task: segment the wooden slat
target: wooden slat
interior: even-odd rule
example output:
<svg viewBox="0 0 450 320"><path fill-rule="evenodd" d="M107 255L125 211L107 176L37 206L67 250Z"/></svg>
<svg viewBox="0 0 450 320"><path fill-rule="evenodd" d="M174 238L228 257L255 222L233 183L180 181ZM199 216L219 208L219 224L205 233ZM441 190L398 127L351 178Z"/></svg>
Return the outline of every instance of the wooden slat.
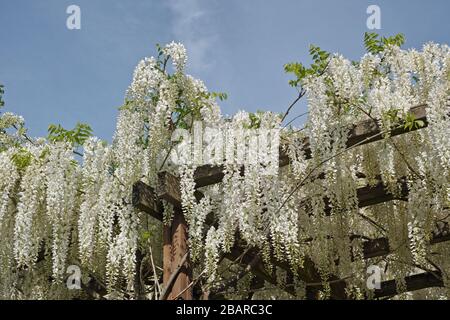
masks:
<svg viewBox="0 0 450 320"><path fill-rule="evenodd" d="M425 272L423 273L417 274L405 277L406 287L406 291L404 292L409 292L427 288L436 287L444 287L440 272ZM374 298L390 297L394 296L398 294L397 288L395 279L381 282L381 289L375 289L374 294Z"/></svg>
<svg viewBox="0 0 450 320"><path fill-rule="evenodd" d="M133 185L132 196L132 200L133 206L139 210L147 213L158 220L162 221L163 217L163 207L161 203L153 189L149 186L143 182L139 181Z"/></svg>

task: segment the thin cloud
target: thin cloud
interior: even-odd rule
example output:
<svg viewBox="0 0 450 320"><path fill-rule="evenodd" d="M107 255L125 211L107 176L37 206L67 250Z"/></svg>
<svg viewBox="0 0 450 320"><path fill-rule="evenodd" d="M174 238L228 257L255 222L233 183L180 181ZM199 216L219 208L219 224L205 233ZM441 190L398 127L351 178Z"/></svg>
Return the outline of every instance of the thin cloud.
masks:
<svg viewBox="0 0 450 320"><path fill-rule="evenodd" d="M207 2L198 0L170 0L167 4L173 15L172 31L176 41L182 42L186 47L188 51L190 70L199 71L207 69L214 63L211 57L208 53L213 46L216 40L216 36L211 31L210 15L211 11L206 8Z"/></svg>

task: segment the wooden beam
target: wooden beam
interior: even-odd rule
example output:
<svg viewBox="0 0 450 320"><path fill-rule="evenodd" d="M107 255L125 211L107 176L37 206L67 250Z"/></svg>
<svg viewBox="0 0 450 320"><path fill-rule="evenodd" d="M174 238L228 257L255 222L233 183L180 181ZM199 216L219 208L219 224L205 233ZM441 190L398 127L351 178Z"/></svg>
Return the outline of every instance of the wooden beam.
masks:
<svg viewBox="0 0 450 320"><path fill-rule="evenodd" d="M355 145L364 141L364 144L370 143L376 141L382 140L384 136L380 135L373 137L381 132L378 124L373 121L372 119L368 119L359 123L355 125L350 132L347 142L347 147L351 147ZM423 121L424 125L423 127L408 129L404 128L403 126L399 126L391 130L390 135L395 136L399 135L424 128L428 126L428 122L426 116L426 111L427 105L418 105L410 108L409 112L414 116L416 120L420 120ZM366 140L371 137L373 138Z"/></svg>
<svg viewBox="0 0 450 320"><path fill-rule="evenodd" d="M181 198L180 181L179 177L175 176L169 172L163 171L158 174L159 186L160 186L158 194L156 196L157 198L165 200L170 203L177 208L181 208L181 202L182 202ZM197 190L193 193L197 201L200 201L201 198L203 198L203 194Z"/></svg>
<svg viewBox="0 0 450 320"><path fill-rule="evenodd" d="M397 199L394 195L387 191L386 185L380 180L377 184L372 186L368 185L357 189L358 206L361 208L378 204ZM405 178L400 178L397 182L398 187L400 192L398 197L401 199L406 200L409 192L406 180Z"/></svg>
<svg viewBox="0 0 450 320"><path fill-rule="evenodd" d="M395 196L388 191L386 185L380 180L374 185L367 185L363 187L358 188L357 190L358 208L362 208L398 199L406 200L409 192L406 180L405 178L400 178L398 181L399 195ZM331 213L331 206L329 198L325 197L324 199L325 207L325 214L328 215Z"/></svg>
<svg viewBox="0 0 450 320"><path fill-rule="evenodd" d="M404 292L409 292L427 288L436 287L443 287L444 285L442 280L442 276L440 272L437 271L432 273L430 272L426 272L405 277L406 289ZM398 294L403 292L398 292L395 279L381 282L381 289L375 289L374 294L374 298L392 297Z"/></svg>
<svg viewBox="0 0 450 320"><path fill-rule="evenodd" d="M395 198L392 194L388 192L386 187L381 180L377 184L372 186L368 185L357 189L358 206L361 208L393 200ZM158 197L167 201L175 207L180 208L181 206L181 200L180 183L179 178L167 172L162 172L158 174L161 187ZM155 216L154 211L154 204L147 199L152 198L153 190L146 190L142 196L138 192L142 192L144 187L141 181L138 188L135 188L137 193L135 197L132 198L136 200L135 205L136 206L143 211ZM402 178L398 180L400 191L400 197L404 198L408 195L408 191L406 179ZM325 212L330 213L331 209L329 199L325 198ZM197 200L200 200L203 196L202 192L196 191L195 196ZM162 215L160 215L160 220L162 220ZM207 219L207 221L212 221L212 219Z"/></svg>
<svg viewBox="0 0 450 320"><path fill-rule="evenodd" d="M397 199L395 196L388 192L386 187L382 181L379 181L378 183L372 186L368 185L357 189L358 207L361 208ZM387 238L379 238L377 239L371 240L364 242L364 258L370 258L386 255L390 253L389 243ZM440 243L441 242L450 241L450 232L448 223L444 222L439 222L436 226L430 244ZM406 199L409 192L405 178L400 178L398 181L400 192L398 196L402 199ZM326 205L325 212L330 213L331 209L328 198L324 200ZM214 220L210 217L205 221L210 222Z"/></svg>
<svg viewBox="0 0 450 320"><path fill-rule="evenodd" d="M388 238L383 237L364 242L363 245L364 258L367 259L381 256L388 255L391 251ZM443 242L450 241L450 228L448 222L438 222L433 233L429 243L431 245Z"/></svg>
<svg viewBox="0 0 450 320"><path fill-rule="evenodd" d="M138 181L133 185L132 194L132 202L133 206L139 210L147 213L151 216L160 221L164 220L163 219L163 207L161 202L153 189L142 181Z"/></svg>
<svg viewBox="0 0 450 320"><path fill-rule="evenodd" d="M172 274L176 270L182 258L188 250L187 239L187 225L181 210L181 206L179 202L174 209L174 217L171 226L163 225L163 283L166 287ZM178 185L174 185L169 179L174 176L164 175L169 181L163 185L164 189L171 190L166 195L174 195L176 198L157 197L155 191L151 187L140 181L134 184L132 197L133 205L137 209L147 213L159 221L163 221L163 207L160 198L168 200L172 203L176 203L175 200L180 200L179 189ZM171 288L167 298L171 299L178 296L181 291L185 289L190 282L192 277L192 271L189 259L181 268L174 282L170 284ZM187 300L192 300L192 290L187 290L178 297Z"/></svg>

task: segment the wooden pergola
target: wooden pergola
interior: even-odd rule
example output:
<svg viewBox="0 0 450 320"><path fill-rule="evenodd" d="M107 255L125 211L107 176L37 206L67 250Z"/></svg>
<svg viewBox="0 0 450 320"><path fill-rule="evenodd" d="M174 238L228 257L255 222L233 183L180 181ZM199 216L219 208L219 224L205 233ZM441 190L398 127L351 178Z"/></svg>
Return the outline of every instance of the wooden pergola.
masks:
<svg viewBox="0 0 450 320"><path fill-rule="evenodd" d="M133 205L139 210L145 212L159 221L163 219L162 199L168 202L174 206L174 216L171 226L163 226L163 282L164 290L161 299L179 299L190 300L194 298L193 290L194 286L191 264L189 260L189 255L187 225L181 209L181 201L180 182L179 178L167 172L160 172L159 177L160 192L157 192L143 182L137 182L133 188ZM271 272L267 271L256 248L248 248L241 239L237 239L235 246L225 257L234 261L238 261L254 274L256 278L252 285L253 289L262 288L265 282L277 285L276 276ZM347 148L355 147L381 140L383 136L378 124L372 120L366 120L355 125L349 133L347 144ZM357 191L358 204L361 208L397 199L400 199L389 193L381 180L375 185L361 187ZM442 287L443 283L440 273L436 271L417 274L405 278L407 292L432 287ZM224 175L222 166L214 166L206 165L197 168L193 177L197 188L220 183ZM365 259L383 256L390 254L389 239L384 237L365 241L363 245L363 254ZM304 266L297 272L301 279L307 283L320 283L321 279L318 271L311 260L306 257ZM272 254L271 263L287 272L287 282L283 289L290 294L295 294L293 284L294 279L291 267L286 261L278 261ZM430 245L450 240L450 230L447 222L436 223L436 228L430 241ZM381 282L381 288L374 291L374 298L389 297L398 294L395 280ZM345 299L345 281L337 278L331 280L331 299ZM417 120L422 120L425 128L428 124L426 114L426 105L421 105L409 109ZM421 128L406 129L401 125L391 129L390 135L394 136L407 133ZM405 178L398 180L401 192L400 197L406 199L408 190ZM316 300L319 287L307 287L307 298ZM289 159L286 154L281 153L279 161L280 167L288 165ZM237 275L220 287L234 286L242 275ZM308 159L312 156L307 138L304 142L304 153ZM195 195L198 201L204 196L197 190ZM207 217L206 223L210 225L214 222L212 217ZM211 294L209 298L220 298L224 296ZM330 212L330 208L326 208L326 212Z"/></svg>

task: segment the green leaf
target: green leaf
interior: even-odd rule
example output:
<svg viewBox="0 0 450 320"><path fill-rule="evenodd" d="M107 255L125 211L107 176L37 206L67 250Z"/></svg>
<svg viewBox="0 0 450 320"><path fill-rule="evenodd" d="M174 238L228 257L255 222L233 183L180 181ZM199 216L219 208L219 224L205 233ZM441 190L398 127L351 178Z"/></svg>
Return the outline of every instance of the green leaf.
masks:
<svg viewBox="0 0 450 320"><path fill-rule="evenodd" d="M425 125L424 121L415 118L415 115L409 112L407 114L406 112L404 127L407 130L411 130L420 128L424 126Z"/></svg>
<svg viewBox="0 0 450 320"><path fill-rule="evenodd" d="M310 45L309 52L313 60L313 64L307 69L303 64L296 62L289 63L284 65L284 71L287 73L293 73L296 77L296 79L292 79L288 82L290 86L294 87L298 87L301 83L304 78L308 76L315 75L319 75L324 72L329 60L330 54L319 47L314 45Z"/></svg>
<svg viewBox="0 0 450 320"><path fill-rule="evenodd" d="M364 44L367 51L368 52L373 54L377 54L385 50L388 45L398 46L399 47L403 45L405 41L404 35L400 33L396 35L389 37L381 37L377 33L371 32L366 32L364 36Z"/></svg>
<svg viewBox="0 0 450 320"><path fill-rule="evenodd" d="M416 120L414 123L414 124L417 129L420 128L424 127L425 125L424 121L420 120Z"/></svg>
<svg viewBox="0 0 450 320"><path fill-rule="evenodd" d="M141 235L141 238L142 242L147 242L148 240L149 238L150 240L151 234L149 231L143 231Z"/></svg>
<svg viewBox="0 0 450 320"><path fill-rule="evenodd" d="M48 140L54 142L58 142L62 141L71 143L74 146L79 146L83 145L88 138L92 136L92 130L90 126L86 124L82 123L77 123L74 129L70 130L64 129L61 125L57 125L51 124L48 128Z"/></svg>
<svg viewBox="0 0 450 320"><path fill-rule="evenodd" d="M22 147L19 151L12 155L11 159L18 169L20 171L24 170L24 169L30 165L33 159L33 155L27 150L23 148Z"/></svg>
<svg viewBox="0 0 450 320"><path fill-rule="evenodd" d="M212 92L208 95L213 98L217 98L221 101L223 101L227 100L228 96L227 93L221 92Z"/></svg>

